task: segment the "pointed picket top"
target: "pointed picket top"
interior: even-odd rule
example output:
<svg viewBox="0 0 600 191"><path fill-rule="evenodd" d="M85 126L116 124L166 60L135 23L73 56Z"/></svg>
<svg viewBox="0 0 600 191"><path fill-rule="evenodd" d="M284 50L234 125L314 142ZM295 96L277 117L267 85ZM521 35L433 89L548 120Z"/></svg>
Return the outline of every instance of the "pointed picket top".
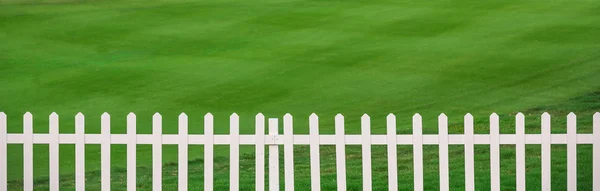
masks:
<svg viewBox="0 0 600 191"><path fill-rule="evenodd" d="M546 118L545 117L549 118L550 116L551 115L547 112L545 112L542 114L542 118Z"/></svg>
<svg viewBox="0 0 600 191"><path fill-rule="evenodd" d="M239 135L239 118L238 114L234 113L230 115L229 125L230 127L230 134L237 135Z"/></svg>
<svg viewBox="0 0 600 191"><path fill-rule="evenodd" d="M178 116L179 120L187 120L188 117L186 113L183 112Z"/></svg>
<svg viewBox="0 0 600 191"><path fill-rule="evenodd" d="M4 112L0 112L0 132L4 133L2 134L6 133L6 114Z"/></svg>
<svg viewBox="0 0 600 191"><path fill-rule="evenodd" d="M442 124L445 124L444 127L445 125L447 130L447 124L446 126L448 119L448 118L446 114L445 113L441 113L438 117L438 129L441 129L443 127Z"/></svg>
<svg viewBox="0 0 600 191"><path fill-rule="evenodd" d="M286 134L293 134L293 118L291 114L287 113L283 116L283 120L284 132Z"/></svg>
<svg viewBox="0 0 600 191"><path fill-rule="evenodd" d="M464 120L470 119L472 121L474 117L473 116L471 113L467 113L466 115L465 113Z"/></svg>
<svg viewBox="0 0 600 191"><path fill-rule="evenodd" d="M33 117L31 112L27 112L24 114L24 118L32 118Z"/></svg>
<svg viewBox="0 0 600 191"><path fill-rule="evenodd" d="M59 117L57 113L56 112L52 112L49 117L50 129L50 131L54 131L54 128L58 129L58 117Z"/></svg>
<svg viewBox="0 0 600 191"><path fill-rule="evenodd" d="M264 114L260 113L258 113L255 118L255 119L259 120L257 119L261 119L264 120L265 118Z"/></svg>
<svg viewBox="0 0 600 191"><path fill-rule="evenodd" d="M438 117L439 118L447 118L447 115L445 113L441 113Z"/></svg>
<svg viewBox="0 0 600 191"><path fill-rule="evenodd" d="M338 113L335 117L335 133L340 135L345 133L344 126L344 116L342 114Z"/></svg>
<svg viewBox="0 0 600 191"><path fill-rule="evenodd" d="M415 113L413 116L413 119L421 119L422 117L419 113Z"/></svg>
<svg viewBox="0 0 600 191"><path fill-rule="evenodd" d="M389 134L396 134L396 116L394 114L390 113L391 114L388 114L386 118L387 132Z"/></svg>
<svg viewBox="0 0 600 191"><path fill-rule="evenodd" d="M396 118L395 114L391 113L387 115L387 119L390 120L388 119L394 118L395 119Z"/></svg>
<svg viewBox="0 0 600 191"><path fill-rule="evenodd" d="M572 112L570 112L567 116L567 134L576 134L577 132L576 128L577 124L576 119L577 121L576 115Z"/></svg>
<svg viewBox="0 0 600 191"><path fill-rule="evenodd" d="M84 123L85 117L83 113L79 112L78 112L75 117L75 122L76 134L79 133L84 133L85 128Z"/></svg>
<svg viewBox="0 0 600 191"><path fill-rule="evenodd" d="M110 118L110 114L108 112L104 112L101 116L102 119L109 118Z"/></svg>
<svg viewBox="0 0 600 191"><path fill-rule="evenodd" d="M498 114L494 112L494 114L493 112L490 116L491 118L495 118L498 119L499 117L499 115Z"/></svg>
<svg viewBox="0 0 600 191"><path fill-rule="evenodd" d="M515 116L518 118L516 119L523 118L524 118L524 114L520 112L518 112Z"/></svg>
<svg viewBox="0 0 600 191"><path fill-rule="evenodd" d="M158 112L157 112L153 115L153 119L161 118L163 116ZM184 114L183 112L182 114Z"/></svg>
<svg viewBox="0 0 600 191"><path fill-rule="evenodd" d="M363 116L361 118L361 131L362 135L370 135L371 124L369 123L371 122L370 119L369 115L365 114L363 114Z"/></svg>
<svg viewBox="0 0 600 191"><path fill-rule="evenodd" d="M550 123L550 117L551 117L549 113L547 112L545 112L541 115L542 119L542 124L549 123Z"/></svg>
<svg viewBox="0 0 600 191"><path fill-rule="evenodd" d="M132 112L130 112L127 116L127 118L135 118L136 116L136 114Z"/></svg>
<svg viewBox="0 0 600 191"><path fill-rule="evenodd" d="M369 120L370 118L370 116L369 115L365 113L365 114L362 115L361 119L364 120Z"/></svg>
<svg viewBox="0 0 600 191"><path fill-rule="evenodd" d="M239 115L238 114L234 112L235 113L233 113L230 115L230 119L235 119L233 118L238 119L239 119Z"/></svg>
<svg viewBox="0 0 600 191"><path fill-rule="evenodd" d="M309 134L317 134L319 133L318 126L318 116L314 113L312 113L309 117Z"/></svg>

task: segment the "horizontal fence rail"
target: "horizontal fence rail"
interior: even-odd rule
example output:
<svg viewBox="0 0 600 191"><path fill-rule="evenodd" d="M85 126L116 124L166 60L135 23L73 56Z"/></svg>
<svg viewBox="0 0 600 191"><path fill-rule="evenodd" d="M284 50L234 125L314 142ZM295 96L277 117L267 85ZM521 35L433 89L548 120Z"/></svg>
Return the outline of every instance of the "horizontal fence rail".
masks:
<svg viewBox="0 0 600 191"><path fill-rule="evenodd" d="M264 115L258 114L255 121L256 134L252 135L239 133L239 116L235 113L230 116L230 135L214 134L214 122L213 115L209 113L204 116L204 134L188 134L188 116L183 112L178 119L178 134L162 134L162 116L157 113L152 118L152 134L136 134L136 114L130 113L127 117L127 134L110 134L110 114L104 113L101 117L101 134L85 134L85 116L79 112L75 117L75 134L59 134L59 116L53 112L49 117L49 133L45 134L33 133L33 115L28 112L23 117L23 134L7 133L7 115L0 111L0 191L7 191L7 144L23 144L23 189L27 191L33 190L33 144L49 144L49 187L51 191L59 190L59 144L75 144L75 190L85 190L85 145L94 144L101 144L101 190L110 190L110 144L127 144L127 190L136 190L136 145L152 145L152 190L162 190L162 145L178 145L178 190L188 190L188 145L204 145L204 190L214 190L214 145L230 145L230 190L239 190L240 176L239 168L240 158L239 145L256 145L256 167L255 172L256 190L265 190L265 145L269 150L268 162L269 178L268 190L279 190L279 147L283 145L285 190L294 190L294 162L293 145L309 145L311 190L321 190L319 145L335 145L337 190L347 190L345 145L361 145L363 190L372 190L371 145L387 145L388 183L389 190L398 190L397 157L397 145L413 145L414 190L423 190L423 145L439 145L439 166L440 190L450 190L449 183L448 145L464 145L465 190L476 190L474 180L474 145L490 145L490 185L492 190L502 190L500 180L500 145L515 145L516 153L516 190L526 190L525 163L525 145L532 144L541 145L541 182L542 190L551 190L551 145L567 144L567 190L577 190L577 144L593 144L593 191L600 191L600 113L593 114L593 134L577 134L576 115L571 112L567 117L567 134L551 134L550 114L546 113L542 114L541 123L541 134L525 134L525 116L519 112L515 117L516 134L500 134L499 116L495 113L490 116L490 134L473 134L473 117L470 113L464 116L464 134L448 134L448 117L442 113L438 118L438 134L422 134L422 117L416 113L412 119L413 134L397 134L396 116L391 114L386 117L387 134L371 134L371 118L366 114L361 117L361 134L344 134L344 116L340 114L335 116L335 134L319 134L319 118L315 113L309 116L309 134L293 134L293 117L289 114L283 115L283 134L279 134L279 119L273 118L266 120Z"/></svg>

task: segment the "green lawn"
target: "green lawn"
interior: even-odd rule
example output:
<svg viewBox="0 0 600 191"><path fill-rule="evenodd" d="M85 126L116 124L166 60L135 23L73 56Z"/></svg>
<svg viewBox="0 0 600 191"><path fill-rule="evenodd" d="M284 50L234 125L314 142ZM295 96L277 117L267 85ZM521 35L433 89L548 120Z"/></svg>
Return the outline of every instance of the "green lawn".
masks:
<svg viewBox="0 0 600 191"><path fill-rule="evenodd" d="M228 116L235 111L240 115L241 133L254 133L254 115L261 111L268 117L280 117L287 113L294 114L295 133L308 133L308 115L314 111L320 116L321 133L333 134L333 115L343 113L346 117L346 134L360 134L360 116L365 112L372 116L373 133L385 134L385 115L395 113L398 117L398 133L411 133L410 118L416 112L423 114L425 134L437 134L437 115L444 111L449 117L451 133L462 133L462 116L469 112L474 114L476 123L475 133L488 133L488 115L496 111L501 117L501 133L514 133L514 114L519 111L527 112L527 133L539 133L539 115L546 110L553 114L553 133L565 133L565 116L570 110L578 113L579 133L591 133L591 115L600 108L600 0L563 0L547 1L531 0L509 1L442 0L424 1L393 0L349 1L274 0L250 1L210 0L197 2L184 0L146 1L0 0L0 111L7 112L9 133L22 133L21 114L30 110L34 115L34 132L48 133L48 115L54 111L60 114L61 133L74 133L74 113L86 113L86 133L100 133L100 113L111 112L113 133L125 133L125 117L129 111L138 115L138 133L151 133L151 115L157 111L164 115L164 133L177 133L177 114L185 111L190 117L190 133L203 133L202 116L208 112L215 114L215 133L228 134ZM566 190L566 145L553 146L553 189ZM11 190L19 188L22 177L22 145L9 145L8 167ZM476 145L476 188L489 189L489 147ZM72 189L74 169L74 145L62 145L60 155L61 175L66 190ZM579 190L591 190L591 146L579 146ZM450 146L451 188L463 188L463 146ZM48 161L47 145L35 145L34 149L36 186L47 187ZM437 189L437 146L425 146L425 189ZM385 147L375 146L373 150L374 187L381 189L387 186ZM399 146L399 165L401 188L412 189L412 148ZM323 189L335 188L335 152L330 147L322 146ZM502 146L502 190L514 187L514 146ZM351 189L361 189L360 152L359 147L348 147L348 176ZM142 188L150 188L151 146L138 146L139 183ZM86 150L89 189L98 188L99 145L87 145ZM539 145L528 146L528 188L540 187ZM115 145L112 152L115 188L124 188L125 145ZM309 188L308 148L298 146L296 171L298 188ZM242 188L253 189L253 147L242 147ZM191 146L190 185L202 187L202 147ZM221 159L216 174L216 187L228 188L227 146L215 149ZM165 185L177 184L175 164L165 167ZM176 146L165 146L163 160L169 163L177 161Z"/></svg>

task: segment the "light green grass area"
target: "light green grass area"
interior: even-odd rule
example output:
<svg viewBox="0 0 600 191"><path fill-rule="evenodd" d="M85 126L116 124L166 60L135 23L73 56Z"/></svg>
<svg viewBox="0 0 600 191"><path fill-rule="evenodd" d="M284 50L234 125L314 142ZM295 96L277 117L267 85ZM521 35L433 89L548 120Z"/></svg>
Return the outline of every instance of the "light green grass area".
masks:
<svg viewBox="0 0 600 191"><path fill-rule="evenodd" d="M7 112L9 133L22 133L22 114L30 110L34 115L34 132L48 133L48 116L52 111L60 114L60 133L74 133L74 114L82 111L86 116L86 133L100 133L100 113L111 112L113 133L125 133L125 117L130 111L138 115L138 133L151 133L151 115L157 111L164 115L164 133L177 133L177 114L185 111L190 117L190 133L203 133L203 115L211 111L215 116L215 133L228 134L228 116L235 111L240 115L241 133L254 133L254 115L262 111L267 117L280 117L287 112L294 115L294 133L308 133L308 115L313 112L320 114L320 133L333 134L333 115L343 113L346 117L346 134L360 134L360 117L364 112L371 115L374 134L385 134L385 115L395 113L398 117L398 133L411 134L410 117L417 112L423 114L425 134L437 133L437 115L443 112L449 116L449 133L462 133L462 116L469 112L475 116L476 126L475 133L488 133L488 115L495 111L501 116L501 133L514 133L514 114L520 110L527 114L527 133L540 133L539 115L546 110L553 114L553 133L566 133L565 120L568 111L578 112L578 133L591 133L591 114L600 110L600 2L591 0L562 0L550 1L528 0L512 1L492 0L488 1L458 0L411 1L403 0L343 1L280 0L246 1L213 0L205 1L90 1L2 0L0 4L0 111ZM566 190L566 145L553 146L553 189ZM87 187L92 190L99 188L100 146L87 145L86 152ZM22 145L9 145L8 167L11 190L20 188L22 176ZM489 190L489 146L476 146L476 187ZM73 189L74 145L62 145L60 154L61 180L65 190ZM374 186L377 190L387 187L386 147L373 146ZM41 189L47 187L48 161L48 145L35 145L34 149L36 185ZM329 190L335 187L335 153L332 147L322 146L322 188ZM450 146L450 183L453 188L463 188L463 146ZM425 146L425 189L438 189L437 146ZM138 185L149 190L151 181L151 146L138 146ZM399 146L399 180L403 189L412 189L412 147ZM591 146L579 146L579 190L591 190ZM349 189L361 189L360 147L347 147ZM502 190L514 188L514 146L502 146ZM297 146L297 189L310 188L308 147ZM528 189L540 187L539 144L528 147ZM195 188L202 186L202 147L190 146L190 185ZM113 145L114 189L124 188L125 145ZM163 160L167 163L163 180L169 188L177 184L176 174L177 148L165 145ZM228 187L228 147L217 147L216 186L223 189ZM242 189L253 189L253 147L242 147Z"/></svg>

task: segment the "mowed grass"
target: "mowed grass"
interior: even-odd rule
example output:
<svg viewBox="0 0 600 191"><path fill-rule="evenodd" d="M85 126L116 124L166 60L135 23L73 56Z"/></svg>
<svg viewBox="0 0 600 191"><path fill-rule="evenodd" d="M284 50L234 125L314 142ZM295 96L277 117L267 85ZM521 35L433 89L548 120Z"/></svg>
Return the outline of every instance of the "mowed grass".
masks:
<svg viewBox="0 0 600 191"><path fill-rule="evenodd" d="M86 113L86 133L100 133L99 117L102 112L112 113L112 133L125 133L125 117L130 111L138 115L138 133L151 133L151 115L157 111L164 115L164 133L177 133L177 114L185 111L190 117L190 133L203 133L202 116L208 112L215 114L215 133L228 134L228 116L235 111L241 116L241 133L254 133L254 116L261 111L269 117L280 117L287 113L293 113L296 133L307 133L308 114L319 113L321 133L333 133L333 115L343 113L346 117L346 133L360 133L360 116L365 112L372 116L373 133L385 133L385 115L395 113L398 117L398 133L411 133L409 117L418 112L424 116L424 133L437 133L436 118L442 111L450 117L450 133L462 133L462 116L469 112L475 115L478 133L488 133L487 117L495 111L501 116L503 133L514 133L514 112L528 111L528 132L539 133L539 115L546 110L553 114L553 132L564 133L565 116L570 110L579 113L579 133L591 133L591 114L599 110L597 93L600 86L600 2L583 0L533 1L387 1L150 1L0 1L0 109L9 116L9 133L22 133L21 114L30 110L34 115L34 132L48 133L48 116L52 111L60 114L61 133L73 133L75 112ZM9 145L8 168L12 188L17 188L22 177L22 145ZM553 188L566 188L565 146L555 146L553 156ZM86 148L86 164L90 189L98 188L99 146L89 144ZM36 145L34 149L36 185L44 187L48 172L47 145ZM72 145L63 145L60 156L61 173L67 190L74 173L74 150ZM139 185L149 189L151 146L138 146ZM489 188L488 147L477 147L477 188ZM383 189L386 185L385 147L374 147L374 186ZM426 147L426 189L437 189L437 147ZM323 146L323 188L335 188L334 151ZM580 190L591 188L590 147L580 146ZM462 147L451 146L451 187L462 187ZM360 149L348 147L350 188L360 189ZM539 146L534 145L528 152L528 187L539 187ZM400 153L409 153L399 158L402 188L412 188L410 147L399 147ZM299 188L309 188L307 148L298 147L297 175ZM253 185L253 147L243 147L243 188L251 189ZM125 145L112 146L116 188L124 188L124 181L118 181L125 164ZM201 184L202 147L191 147L190 156L193 185ZM223 163L217 171L217 187L228 188L227 146L215 150ZM514 160L502 160L503 188L514 187ZM176 166L166 165L165 184L176 185ZM167 163L177 161L177 148L166 146L163 159ZM503 159L514 157L514 147L502 147Z"/></svg>

